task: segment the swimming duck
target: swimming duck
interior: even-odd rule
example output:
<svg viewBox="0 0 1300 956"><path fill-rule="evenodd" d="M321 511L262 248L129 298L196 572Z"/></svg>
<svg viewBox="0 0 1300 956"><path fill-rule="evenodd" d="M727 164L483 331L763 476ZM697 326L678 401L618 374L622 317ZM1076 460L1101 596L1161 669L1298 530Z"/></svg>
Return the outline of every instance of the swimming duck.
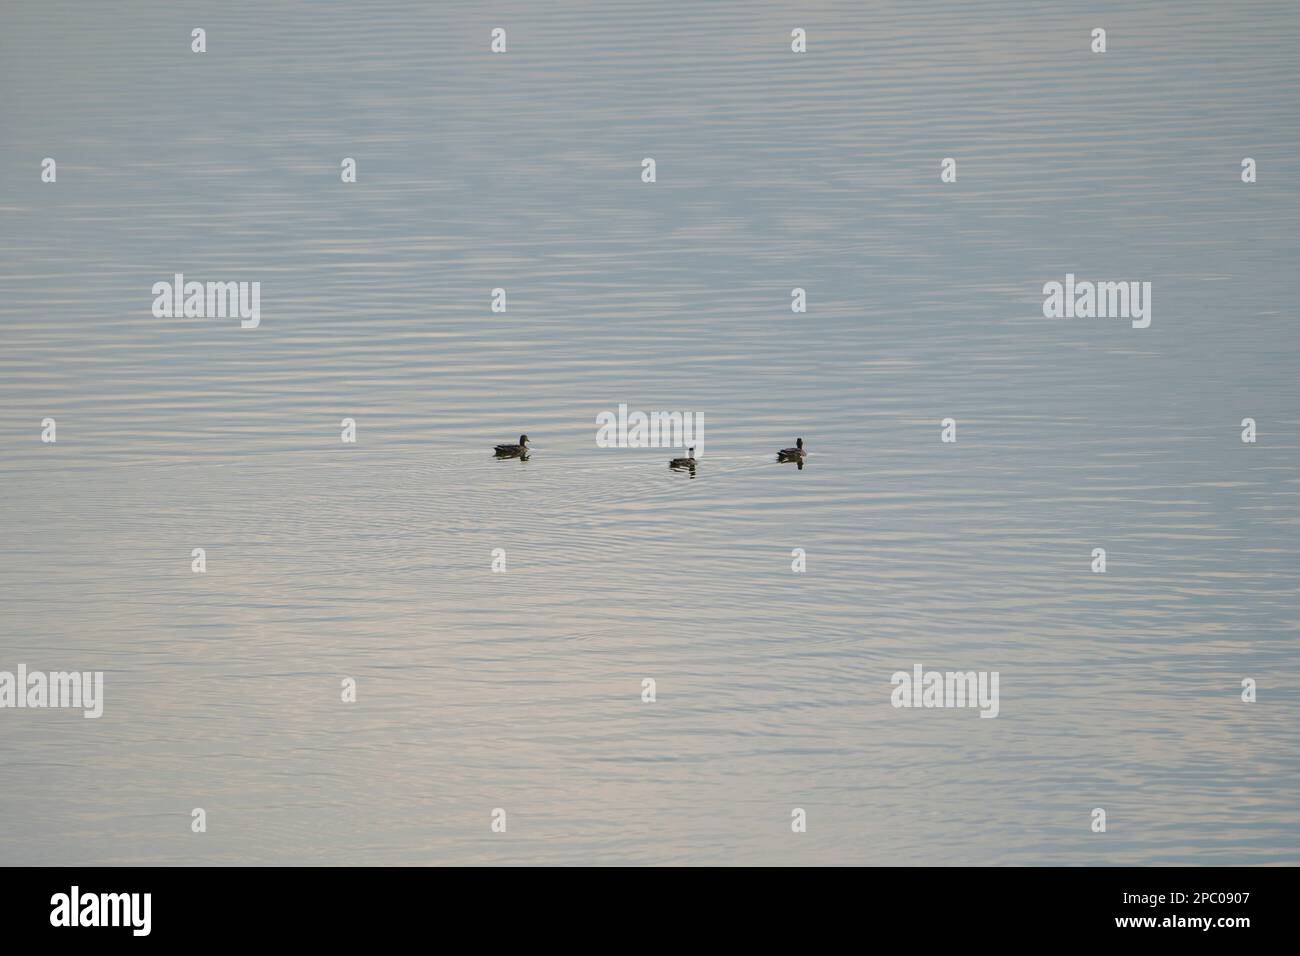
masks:
<svg viewBox="0 0 1300 956"><path fill-rule="evenodd" d="M696 465L696 460L694 457L695 448L691 447L688 451L689 457L673 459L670 463L670 468L677 469L694 469Z"/></svg>
<svg viewBox="0 0 1300 956"><path fill-rule="evenodd" d="M806 454L804 447L803 439L801 437L797 439L795 447L781 449L777 454L778 461L787 462L797 461L801 463Z"/></svg>
<svg viewBox="0 0 1300 956"><path fill-rule="evenodd" d="M514 457L519 457L523 458L527 457L529 451L528 444L528 435L521 435L518 444L500 444L495 446L495 452L496 456L505 458Z"/></svg>

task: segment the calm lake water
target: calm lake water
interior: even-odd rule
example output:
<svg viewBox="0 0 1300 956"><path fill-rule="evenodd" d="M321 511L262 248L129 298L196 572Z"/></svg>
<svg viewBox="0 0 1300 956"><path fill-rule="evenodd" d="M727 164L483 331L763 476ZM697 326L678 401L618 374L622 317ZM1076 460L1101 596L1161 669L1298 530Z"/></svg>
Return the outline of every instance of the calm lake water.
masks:
<svg viewBox="0 0 1300 956"><path fill-rule="evenodd" d="M0 11L0 668L103 670L105 711L0 710L0 863L1278 864L1300 862L1300 433L1297 257L1300 253L1300 11L1286 3L1218 3L740 4L44 3ZM696 479L668 471L672 450L597 448L595 417L619 405L703 414L706 436ZM261 324L153 317L151 285L178 272L197 280L261 281ZM1153 282L1152 326L1114 319L1044 319L1042 284L1065 276ZM891 707L891 673L924 668L1000 672L1000 713ZM490 449L527 431L531 461L494 461ZM800 435L811 449L803 471L772 459ZM494 26L508 29L508 53L488 52ZM1088 51L1095 26L1108 29L1108 53ZM939 182L942 158L957 158L958 182ZM357 159L358 182L340 183L342 157ZM791 313L791 288L807 289L808 313ZM808 53L790 52L792 28L807 29ZM492 288L507 289L508 313L490 312ZM339 441L343 417L357 420L357 444ZM190 53L192 28L207 30L207 53ZM1240 181L1244 156L1258 161L1258 183ZM1107 810L1107 833L1090 832L1092 808ZM57 419L57 444L41 443L44 417ZM957 443L939 441L944 417L957 420ZM194 547L207 549L207 573L190 572ZM190 832L193 807L206 809L207 833ZM807 810L807 833L791 833L793 807ZM656 158L657 183L641 182L642 158ZM1241 442L1242 418L1257 420L1257 443ZM508 572L491 573L492 549L506 549ZM39 180L45 156L57 160L57 183Z"/></svg>

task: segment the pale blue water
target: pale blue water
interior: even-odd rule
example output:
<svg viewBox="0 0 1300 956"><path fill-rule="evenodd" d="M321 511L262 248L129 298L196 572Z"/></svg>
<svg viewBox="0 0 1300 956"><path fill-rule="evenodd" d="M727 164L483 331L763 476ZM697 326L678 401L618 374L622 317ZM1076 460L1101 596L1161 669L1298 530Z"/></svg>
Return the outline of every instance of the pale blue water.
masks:
<svg viewBox="0 0 1300 956"><path fill-rule="evenodd" d="M1297 328L1300 11L1288 4L795 4L43 3L0 8L0 668L104 670L105 713L0 709L0 863L1295 863L1300 858ZM595 415L619 405L703 414L707 438L695 481L665 468L674 451L596 448ZM1000 715L891 708L889 675L913 666L1001 673ZM261 281L263 322L153 318L151 285L179 271L194 279ZM1043 282L1079 278L1153 282L1153 323L1041 317ZM490 447L527 431L537 448L529 463L492 461ZM812 450L804 471L771 460L799 435ZM487 52L491 27L508 29L508 54ZM1109 53L1088 52L1092 27L1107 27ZM357 445L339 442L340 418L357 419ZM808 314L790 313L792 287L808 289ZM339 182L342 157L358 159L358 183ZM789 52L793 27L808 30L809 53ZM1258 160L1259 182L1240 182L1242 156ZM791 808L808 810L808 833L790 833ZM208 53L189 52L192 27L207 29ZM1092 548L1107 548L1108 573L1090 573ZM1107 809L1107 833L1089 832L1091 808ZM207 548L208 573L190 573L193 547ZM207 810L208 833L190 833L191 808ZM508 289L508 313L488 310L495 286ZM339 701L341 678L358 680L357 703ZM958 159L958 182L938 181L945 156ZM58 160L57 184L39 181L44 156ZM45 416L58 420L58 444L39 441ZM507 549L508 573L490 572L492 548ZM508 832L489 831L492 808L508 810ZM946 416L958 420L956 445L938 441ZM644 156L656 157L658 182L639 181ZM1239 441L1245 416L1258 421L1258 443ZM806 549L808 573L791 573L791 549Z"/></svg>

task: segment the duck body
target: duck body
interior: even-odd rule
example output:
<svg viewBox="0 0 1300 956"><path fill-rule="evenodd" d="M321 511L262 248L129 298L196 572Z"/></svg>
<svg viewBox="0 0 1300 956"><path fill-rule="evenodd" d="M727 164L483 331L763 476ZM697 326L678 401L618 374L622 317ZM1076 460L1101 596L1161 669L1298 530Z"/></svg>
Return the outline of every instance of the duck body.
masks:
<svg viewBox="0 0 1300 956"><path fill-rule="evenodd" d="M694 469L697 463L694 454L695 448L693 447L688 450L689 457L679 458L672 459L669 467L675 469Z"/></svg>
<svg viewBox="0 0 1300 956"><path fill-rule="evenodd" d="M526 458L529 452L527 435L521 435L520 440L518 444L499 444L495 446L495 456L503 458Z"/></svg>
<svg viewBox="0 0 1300 956"><path fill-rule="evenodd" d="M796 446L779 450L777 454L778 461L787 462L797 461L802 462L806 455L803 440L801 437L797 439Z"/></svg>

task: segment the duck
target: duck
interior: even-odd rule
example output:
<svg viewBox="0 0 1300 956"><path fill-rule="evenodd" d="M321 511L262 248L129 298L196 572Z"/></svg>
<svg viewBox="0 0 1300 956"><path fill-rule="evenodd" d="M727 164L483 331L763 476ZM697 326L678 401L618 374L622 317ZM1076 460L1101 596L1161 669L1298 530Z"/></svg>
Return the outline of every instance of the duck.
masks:
<svg viewBox="0 0 1300 956"><path fill-rule="evenodd" d="M796 446L779 450L777 454L777 460L784 462L802 462L806 454L803 440L801 437L796 440Z"/></svg>
<svg viewBox="0 0 1300 956"><path fill-rule="evenodd" d="M495 446L495 456L504 458L515 457L526 458L529 452L528 443L528 436L525 434L520 436L519 444L499 444Z"/></svg>
<svg viewBox="0 0 1300 956"><path fill-rule="evenodd" d="M694 456L695 448L691 446L688 450L688 457L682 458L676 458L670 461L670 468L679 469L694 469L696 465L696 460Z"/></svg>

